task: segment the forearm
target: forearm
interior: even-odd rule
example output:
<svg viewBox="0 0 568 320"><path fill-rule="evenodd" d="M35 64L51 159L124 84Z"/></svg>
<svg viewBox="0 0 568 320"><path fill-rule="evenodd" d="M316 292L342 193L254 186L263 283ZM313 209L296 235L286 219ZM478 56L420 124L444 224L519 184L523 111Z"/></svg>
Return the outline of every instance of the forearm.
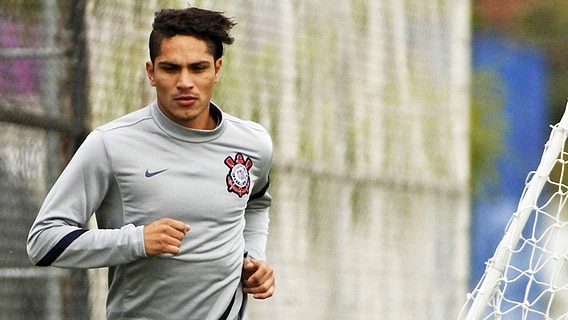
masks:
<svg viewBox="0 0 568 320"><path fill-rule="evenodd" d="M124 264L145 256L143 236L143 227L135 227L129 224L120 229L99 229L87 230L61 224L48 224L43 227L35 224L30 233L27 246L28 254L32 262L39 266L51 266L69 268L94 268Z"/></svg>
<svg viewBox="0 0 568 320"><path fill-rule="evenodd" d="M121 212L121 205L119 195L111 171L102 136L96 131L87 138L49 192L28 235L27 251L31 261L35 264L44 266L48 265L71 268L86 268L107 266L130 262L144 254L142 230L130 225L115 224L114 229L94 230L86 230L88 222L95 211ZM101 209L101 203L105 203L105 210ZM110 198L114 201L105 201Z"/></svg>
<svg viewBox="0 0 568 320"><path fill-rule="evenodd" d="M266 260L265 252L267 241L269 223L268 208L263 209L247 209L245 217L246 223L244 233L245 245L245 249L248 253L249 257L260 260Z"/></svg>

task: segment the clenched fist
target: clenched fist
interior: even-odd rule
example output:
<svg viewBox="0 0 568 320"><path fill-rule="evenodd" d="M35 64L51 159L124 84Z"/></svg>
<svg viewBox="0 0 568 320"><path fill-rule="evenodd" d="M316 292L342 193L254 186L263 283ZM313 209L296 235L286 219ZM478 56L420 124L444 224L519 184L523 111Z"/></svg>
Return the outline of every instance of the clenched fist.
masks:
<svg viewBox="0 0 568 320"><path fill-rule="evenodd" d="M166 218L162 218L149 224L144 227L144 244L147 256L152 256L164 253L168 253L176 255L180 252L180 247L185 234L190 230L190 226L180 221Z"/></svg>

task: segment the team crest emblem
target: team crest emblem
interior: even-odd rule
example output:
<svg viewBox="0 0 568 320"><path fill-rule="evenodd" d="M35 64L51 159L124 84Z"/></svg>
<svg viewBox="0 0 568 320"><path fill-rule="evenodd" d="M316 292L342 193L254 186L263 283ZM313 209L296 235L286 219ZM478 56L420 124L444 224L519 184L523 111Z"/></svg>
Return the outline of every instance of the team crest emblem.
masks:
<svg viewBox="0 0 568 320"><path fill-rule="evenodd" d="M226 177L226 181L229 192L232 192L236 194L241 197L249 192L250 184L250 178L249 171L253 164L252 160L250 160L247 156L246 160L242 153L237 153L234 158L227 157L224 162L229 168L229 172Z"/></svg>

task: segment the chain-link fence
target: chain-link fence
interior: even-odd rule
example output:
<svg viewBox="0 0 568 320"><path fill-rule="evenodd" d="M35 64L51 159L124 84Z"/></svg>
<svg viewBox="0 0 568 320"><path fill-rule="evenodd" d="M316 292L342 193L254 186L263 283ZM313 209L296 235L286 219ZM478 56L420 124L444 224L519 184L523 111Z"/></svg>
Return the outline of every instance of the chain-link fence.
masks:
<svg viewBox="0 0 568 320"><path fill-rule="evenodd" d="M271 192L275 200L271 213L271 228L267 255L277 274L277 290L273 299L250 302L249 319L450 319L455 317L466 293L469 192L468 187L468 161L469 1L386 1L364 0L340 1L203 1L191 1L191 5L223 11L238 22L233 32L236 42L226 50L221 78L214 99L226 112L262 123L274 137L275 155ZM79 33L87 39L88 58L88 102L93 127L147 104L155 98L143 72L153 13L163 6L186 7L187 1L89 1L85 2L85 32ZM4 222L0 228L22 233L10 245L21 253L2 279L8 293L21 289L29 310L33 300L39 318L50 311L44 308L50 281L61 275L70 282L58 282L61 300L48 305L65 307L76 302L64 294L72 281L79 289L83 276L62 272L41 278L44 291L26 291L17 270L31 270L23 251L25 233L46 190L49 159L64 153L50 152L46 129L3 122L0 138L11 142L2 144L0 173L8 175L13 196L1 195L2 220L11 212L20 220ZM106 279L103 268L89 273L91 319L103 319ZM76 58L64 41L77 30L64 28L59 18L59 49L66 52L59 61L69 71ZM71 107L69 94L75 89L64 87L66 77L59 74L58 107ZM19 88L6 87L2 82L2 96L23 91ZM59 10L59 17L71 17L70 10ZM38 85L43 76L36 75L29 82ZM70 111L57 117L85 115ZM4 52L0 63L12 64ZM18 16L7 25L20 24ZM43 99L35 98L41 111ZM22 73L43 70L43 66ZM3 26L0 41L6 37ZM35 10L46 10L45 4Z"/></svg>
<svg viewBox="0 0 568 320"><path fill-rule="evenodd" d="M25 251L25 241L29 229L47 189L53 182L85 133L84 118L86 102L84 81L79 77L84 46L80 40L82 29L82 3L78 1L1 1L0 6L0 185L0 253L0 319L88 319L88 291L85 272L35 268L30 263Z"/></svg>

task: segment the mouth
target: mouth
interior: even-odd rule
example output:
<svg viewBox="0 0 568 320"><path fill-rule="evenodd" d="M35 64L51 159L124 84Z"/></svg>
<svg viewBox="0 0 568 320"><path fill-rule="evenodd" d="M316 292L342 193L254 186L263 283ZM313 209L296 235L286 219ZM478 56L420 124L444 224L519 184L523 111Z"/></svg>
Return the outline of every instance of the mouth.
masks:
<svg viewBox="0 0 568 320"><path fill-rule="evenodd" d="M191 95L179 95L174 98L174 100L184 105L192 104L199 99L195 96Z"/></svg>

